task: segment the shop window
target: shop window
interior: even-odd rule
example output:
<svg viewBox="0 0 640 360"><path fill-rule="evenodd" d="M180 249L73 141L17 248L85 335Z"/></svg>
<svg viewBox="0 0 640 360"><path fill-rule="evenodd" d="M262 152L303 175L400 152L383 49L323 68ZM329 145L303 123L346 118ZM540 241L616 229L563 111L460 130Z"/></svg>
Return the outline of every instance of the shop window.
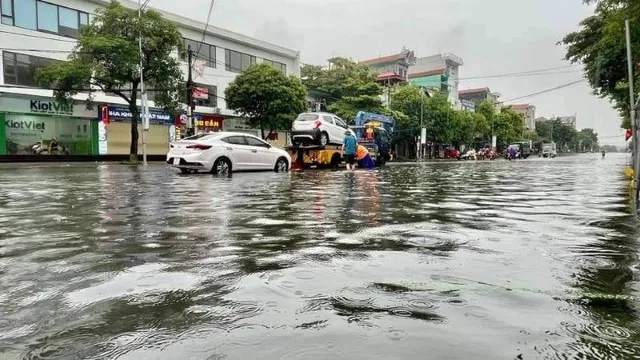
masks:
<svg viewBox="0 0 640 360"><path fill-rule="evenodd" d="M37 69L58 61L56 60L5 51L3 53L3 66L4 82L5 84L18 85L30 87L42 87L36 82L35 77L36 69Z"/></svg>
<svg viewBox="0 0 640 360"><path fill-rule="evenodd" d="M0 0L0 6L2 18L2 24L14 26L13 19L13 12L12 1L10 0Z"/></svg>
<svg viewBox="0 0 640 360"><path fill-rule="evenodd" d="M92 153L90 125L90 120L78 119L67 117L57 117L9 114L5 118L6 128L6 143L7 153L13 155L25 155L34 154L45 155L49 154L78 155L87 155Z"/></svg>
<svg viewBox="0 0 640 360"><path fill-rule="evenodd" d="M226 71L235 72L241 72L248 68L256 63L256 57L254 56L227 49L225 49L225 67Z"/></svg>

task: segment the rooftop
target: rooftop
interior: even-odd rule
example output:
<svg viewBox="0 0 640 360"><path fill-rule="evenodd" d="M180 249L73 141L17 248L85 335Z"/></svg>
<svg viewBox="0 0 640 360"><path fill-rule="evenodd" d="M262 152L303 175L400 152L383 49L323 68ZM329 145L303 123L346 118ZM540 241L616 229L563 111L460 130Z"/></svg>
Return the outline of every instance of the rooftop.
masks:
<svg viewBox="0 0 640 360"><path fill-rule="evenodd" d="M368 65L374 65L391 63L401 61L405 62L409 65L415 63L415 55L413 51L403 48L401 52L396 54L365 60L360 62L360 63Z"/></svg>
<svg viewBox="0 0 640 360"><path fill-rule="evenodd" d="M288 58L295 58L299 56L299 51L286 48L280 46L221 28L194 20L162 10L148 6L147 8L152 9L162 14L164 18L177 24L181 27L193 30L201 33L206 30L207 34L243 44L255 48L275 53ZM128 0L119 0L122 5L131 9L138 9L138 4ZM87 0L93 3L103 6L107 6L111 0Z"/></svg>
<svg viewBox="0 0 640 360"><path fill-rule="evenodd" d="M430 76L437 75L445 73L446 69L444 68L440 68L438 69L430 70L426 71L411 73L407 76L410 78L416 78Z"/></svg>
<svg viewBox="0 0 640 360"><path fill-rule="evenodd" d="M514 104L509 107L514 110L523 110L528 108L533 105L530 104Z"/></svg>
<svg viewBox="0 0 640 360"><path fill-rule="evenodd" d="M488 87L483 87L485 88L477 88L461 90L457 93L460 95L478 93L485 92L489 93L490 91Z"/></svg>

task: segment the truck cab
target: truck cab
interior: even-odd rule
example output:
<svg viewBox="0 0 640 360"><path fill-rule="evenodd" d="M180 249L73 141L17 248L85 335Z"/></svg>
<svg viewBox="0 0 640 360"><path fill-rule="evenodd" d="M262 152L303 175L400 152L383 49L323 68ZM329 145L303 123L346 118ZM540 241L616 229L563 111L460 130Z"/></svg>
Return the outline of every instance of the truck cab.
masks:
<svg viewBox="0 0 640 360"><path fill-rule="evenodd" d="M360 111L356 114L355 121L355 125L350 127L356 135L358 143L366 147L369 151L370 155L377 165L382 165L390 159L391 143L391 135L395 122L393 117Z"/></svg>

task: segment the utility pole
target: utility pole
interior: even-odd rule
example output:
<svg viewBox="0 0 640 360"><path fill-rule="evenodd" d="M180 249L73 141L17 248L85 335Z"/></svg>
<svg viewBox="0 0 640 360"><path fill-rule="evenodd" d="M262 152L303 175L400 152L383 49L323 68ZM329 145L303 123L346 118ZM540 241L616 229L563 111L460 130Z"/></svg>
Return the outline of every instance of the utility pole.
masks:
<svg viewBox="0 0 640 360"><path fill-rule="evenodd" d="M636 209L638 202L638 184L640 165L640 160L638 144L639 144L638 137L638 126L636 116L634 97L633 68L633 64L630 34L630 22L627 18L625 21L625 30L627 53L628 76L630 103L630 118L633 136L632 140L633 148L633 161L634 183L635 186L634 195L636 202Z"/></svg>
<svg viewBox="0 0 640 360"><path fill-rule="evenodd" d="M187 92L187 128L188 126L187 136L195 135L196 129L195 123L193 117L194 104L193 101L193 92L192 69L192 58L193 52L190 45L188 45L187 54L188 69Z"/></svg>
<svg viewBox="0 0 640 360"><path fill-rule="evenodd" d="M142 139L143 161L143 165L147 166L147 145L146 141L147 137L147 133L149 129L148 102L146 90L144 83L143 70L143 62L142 39L142 19L141 15L142 9L141 5L140 0L138 0L139 34L138 41L139 39L139 46L140 64L139 64L141 91L141 100L142 118L143 126Z"/></svg>
<svg viewBox="0 0 640 360"><path fill-rule="evenodd" d="M420 123L420 127L421 131L420 136L420 160L424 159L424 148L423 143L426 143L426 140L422 138L423 134L423 116L424 108L423 110L424 104L424 88L420 86L421 96L421 102Z"/></svg>

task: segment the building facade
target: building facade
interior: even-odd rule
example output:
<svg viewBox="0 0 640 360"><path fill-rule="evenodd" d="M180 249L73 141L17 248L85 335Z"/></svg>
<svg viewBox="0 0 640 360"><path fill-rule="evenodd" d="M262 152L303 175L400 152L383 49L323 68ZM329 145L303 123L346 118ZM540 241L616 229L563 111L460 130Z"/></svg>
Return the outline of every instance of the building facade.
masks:
<svg viewBox="0 0 640 360"><path fill-rule="evenodd" d="M401 52L397 54L370 59L359 62L369 66L376 74L378 83L384 87L385 91L382 97L383 104L388 107L392 95L396 86L406 84L408 80L408 75L409 69L415 62L415 55L413 51L403 48Z"/></svg>
<svg viewBox="0 0 640 360"><path fill-rule="evenodd" d="M577 116L575 115L571 116L562 116L557 118L564 124L570 125L574 128L576 128Z"/></svg>
<svg viewBox="0 0 640 360"><path fill-rule="evenodd" d="M56 61L64 61L74 48L80 27L91 22L97 9L107 4L108 0L1 0L0 42L4 45L0 59L4 74L0 81L0 115L6 119L0 133L0 155L29 153L24 149L37 142L46 144L54 138L73 154L129 154L131 115L123 98L94 91L93 101L96 105L92 111L86 110L86 94L78 94L70 104L60 104L53 99L53 91L41 88L34 79L36 69ZM282 70L287 74L300 75L300 59L299 52L159 10L166 19L175 23L183 35L185 43L196 51L193 69L195 116L198 125L208 131L231 130L258 133L247 125L246 121L227 108L224 99L224 90L237 74L254 64L264 62ZM165 154L170 140L176 133L175 127L176 119L158 108L150 100L151 118L147 142L149 154ZM124 6L137 10L137 3L121 1ZM285 141L286 134L278 134L273 140L279 143ZM188 66L182 58L182 69L186 79ZM98 122L105 117L109 117L109 124L105 127Z"/></svg>
<svg viewBox="0 0 640 360"><path fill-rule="evenodd" d="M462 109L462 105L459 99L458 93L459 81L459 69L464 63L461 57L448 53L417 58L415 62L409 69L409 80L411 83L426 89L435 89L447 97L455 109Z"/></svg>
<svg viewBox="0 0 640 360"><path fill-rule="evenodd" d="M513 111L522 115L523 117L524 125L526 129L535 130L535 121L536 123L535 113L536 109L534 105L528 104L515 104L510 106Z"/></svg>
<svg viewBox="0 0 640 360"><path fill-rule="evenodd" d="M481 88L467 89L458 91L459 100L463 109L469 110L473 111L478 104L484 101L488 101L494 104L495 107L498 111L500 108L498 100L500 96L500 94L496 92L493 92L487 87Z"/></svg>

